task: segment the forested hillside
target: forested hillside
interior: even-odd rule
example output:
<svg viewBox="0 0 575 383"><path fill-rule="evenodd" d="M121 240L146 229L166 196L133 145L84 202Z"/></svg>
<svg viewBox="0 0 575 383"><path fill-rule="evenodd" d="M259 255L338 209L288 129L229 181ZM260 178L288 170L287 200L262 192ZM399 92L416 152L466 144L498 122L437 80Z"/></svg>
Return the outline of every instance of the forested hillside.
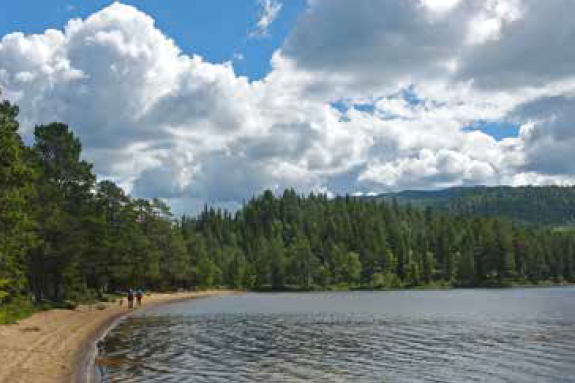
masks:
<svg viewBox="0 0 575 383"><path fill-rule="evenodd" d="M165 202L132 198L111 181L97 181L90 164L81 159L81 142L66 125L57 123L36 127L33 144L29 147L24 145L18 133L17 108L4 101L0 106L0 303L3 310L29 302L74 302L133 287L160 289L224 286L239 288L390 288L432 285L480 286L507 284L513 282L573 282L575 278L575 234L514 226L508 220L457 216L385 202L347 197L329 199L323 195L300 196L290 189L277 197L268 191L250 201L237 213L206 209L196 217L174 218Z"/></svg>
<svg viewBox="0 0 575 383"><path fill-rule="evenodd" d="M197 218L183 218L182 229L188 242L194 244L191 254L197 256L199 284L230 283L237 287L267 287L282 288L288 286L303 288L338 286L375 288L432 285L482 286L507 284L513 282L572 281L575 276L575 235L513 226L508 220L485 218L457 217L437 212L348 197L331 199L321 195L304 197L299 196L293 191L288 190L278 199L269 191L251 201L234 216L219 211L207 210Z"/></svg>
<svg viewBox="0 0 575 383"><path fill-rule="evenodd" d="M435 191L408 191L385 194L374 198L389 202L394 200L403 205L409 204L419 207L432 207L445 210L455 214L464 216L471 215L486 217L507 217L518 223L535 225L556 226L571 225L575 224L575 186L561 186L485 187L479 186L453 188Z"/></svg>

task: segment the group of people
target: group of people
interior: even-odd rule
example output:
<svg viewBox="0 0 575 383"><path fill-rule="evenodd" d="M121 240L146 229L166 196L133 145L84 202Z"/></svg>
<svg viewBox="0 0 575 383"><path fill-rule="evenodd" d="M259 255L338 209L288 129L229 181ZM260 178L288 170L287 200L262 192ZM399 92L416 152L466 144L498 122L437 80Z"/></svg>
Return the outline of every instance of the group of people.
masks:
<svg viewBox="0 0 575 383"><path fill-rule="evenodd" d="M132 290L134 289L129 289L126 294L127 299L128 303L128 308L134 308L134 300L136 300L137 304L138 307L142 305L142 301L144 293L142 289ZM120 305L123 305L123 299L120 300Z"/></svg>

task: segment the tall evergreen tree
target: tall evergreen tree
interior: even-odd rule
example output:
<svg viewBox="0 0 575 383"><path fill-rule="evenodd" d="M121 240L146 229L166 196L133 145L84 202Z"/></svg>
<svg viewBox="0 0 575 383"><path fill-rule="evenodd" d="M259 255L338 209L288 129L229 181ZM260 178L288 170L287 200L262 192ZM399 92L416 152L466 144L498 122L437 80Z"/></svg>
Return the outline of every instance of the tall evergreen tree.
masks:
<svg viewBox="0 0 575 383"><path fill-rule="evenodd" d="M16 120L18 108L6 102L1 102L0 107L0 303L15 296L25 294L27 290L27 251L35 244L34 225L31 215L30 202L35 194L34 182L36 174L31 167L27 158L27 152L18 134L18 124Z"/></svg>

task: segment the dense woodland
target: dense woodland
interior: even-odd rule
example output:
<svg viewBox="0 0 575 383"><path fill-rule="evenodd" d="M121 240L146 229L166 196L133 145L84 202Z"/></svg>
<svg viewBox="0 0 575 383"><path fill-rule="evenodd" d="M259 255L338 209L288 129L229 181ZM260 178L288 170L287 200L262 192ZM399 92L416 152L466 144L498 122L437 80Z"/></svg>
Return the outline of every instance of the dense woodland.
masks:
<svg viewBox="0 0 575 383"><path fill-rule="evenodd" d="M505 186L490 187L476 186L474 187L458 187L434 191L406 191L382 195L374 198L379 200L390 201L396 200L401 204L409 204L419 207L432 207L447 211L453 214L465 216L471 215L486 217L504 216L518 223L550 227L557 226L575 226L575 186L548 186L544 187L534 186L511 187Z"/></svg>
<svg viewBox="0 0 575 383"><path fill-rule="evenodd" d="M236 215L208 210L195 219L184 218L181 224L186 241L197 246L191 253L199 257L198 264L207 262L200 270L198 283L206 285L233 282L233 286L283 288L287 286L309 289L335 287L393 288L438 285L475 286L497 286L510 284L514 282L573 281L575 277L575 237L572 233L516 226L504 219L454 216L428 209L424 210L348 197L331 199L321 195L302 197L289 190L277 199L269 190L261 196L252 200Z"/></svg>
<svg viewBox="0 0 575 383"><path fill-rule="evenodd" d="M330 199L323 195L302 196L289 189L278 197L268 191L246 203L242 209L234 213L207 208L198 216L175 218L163 201L132 198L111 181L98 181L90 164L81 159L81 142L66 125L56 123L35 128L33 144L26 147L18 133L17 108L4 101L0 106L0 302L5 308L16 302L70 302L101 298L106 294L133 287L157 290L222 286L251 289L388 288L447 285L466 286L504 285L514 282L573 282L575 278L575 235L567 231L556 231L517 226L504 219L455 216L435 210L414 208L395 203L346 197Z"/></svg>

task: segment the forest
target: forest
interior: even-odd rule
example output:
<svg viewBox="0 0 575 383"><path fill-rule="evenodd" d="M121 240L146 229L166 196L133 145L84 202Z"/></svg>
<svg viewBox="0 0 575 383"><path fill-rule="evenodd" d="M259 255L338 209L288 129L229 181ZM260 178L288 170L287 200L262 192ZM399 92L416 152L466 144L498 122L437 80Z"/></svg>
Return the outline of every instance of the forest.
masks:
<svg viewBox="0 0 575 383"><path fill-rule="evenodd" d="M71 304L91 299L103 299L108 294L134 287L150 290L167 290L218 287L265 290L372 289L436 286L503 286L515 284L562 283L575 281L575 234L567 230L561 231L518 224L506 218L474 216L472 209L466 214L452 214L448 211L400 204L395 201L343 197L329 198L325 195L301 195L290 189L276 195L269 190L247 202L236 213L207 207L198 215L175 217L163 201L132 198L110 180L98 180L89 163L82 159L82 144L67 125L55 123L35 127L33 144L25 145L18 132L18 108L5 101L0 104L0 313L41 304Z"/></svg>
<svg viewBox="0 0 575 383"><path fill-rule="evenodd" d="M405 191L380 195L372 198L378 200L391 201L395 200L404 205L408 204L420 207L432 207L448 211L453 214L465 216L471 215L486 217L504 216L522 224L552 227L572 227L575 223L575 186L520 186L516 187L504 186L475 186L471 187L455 187L441 190L429 191Z"/></svg>

